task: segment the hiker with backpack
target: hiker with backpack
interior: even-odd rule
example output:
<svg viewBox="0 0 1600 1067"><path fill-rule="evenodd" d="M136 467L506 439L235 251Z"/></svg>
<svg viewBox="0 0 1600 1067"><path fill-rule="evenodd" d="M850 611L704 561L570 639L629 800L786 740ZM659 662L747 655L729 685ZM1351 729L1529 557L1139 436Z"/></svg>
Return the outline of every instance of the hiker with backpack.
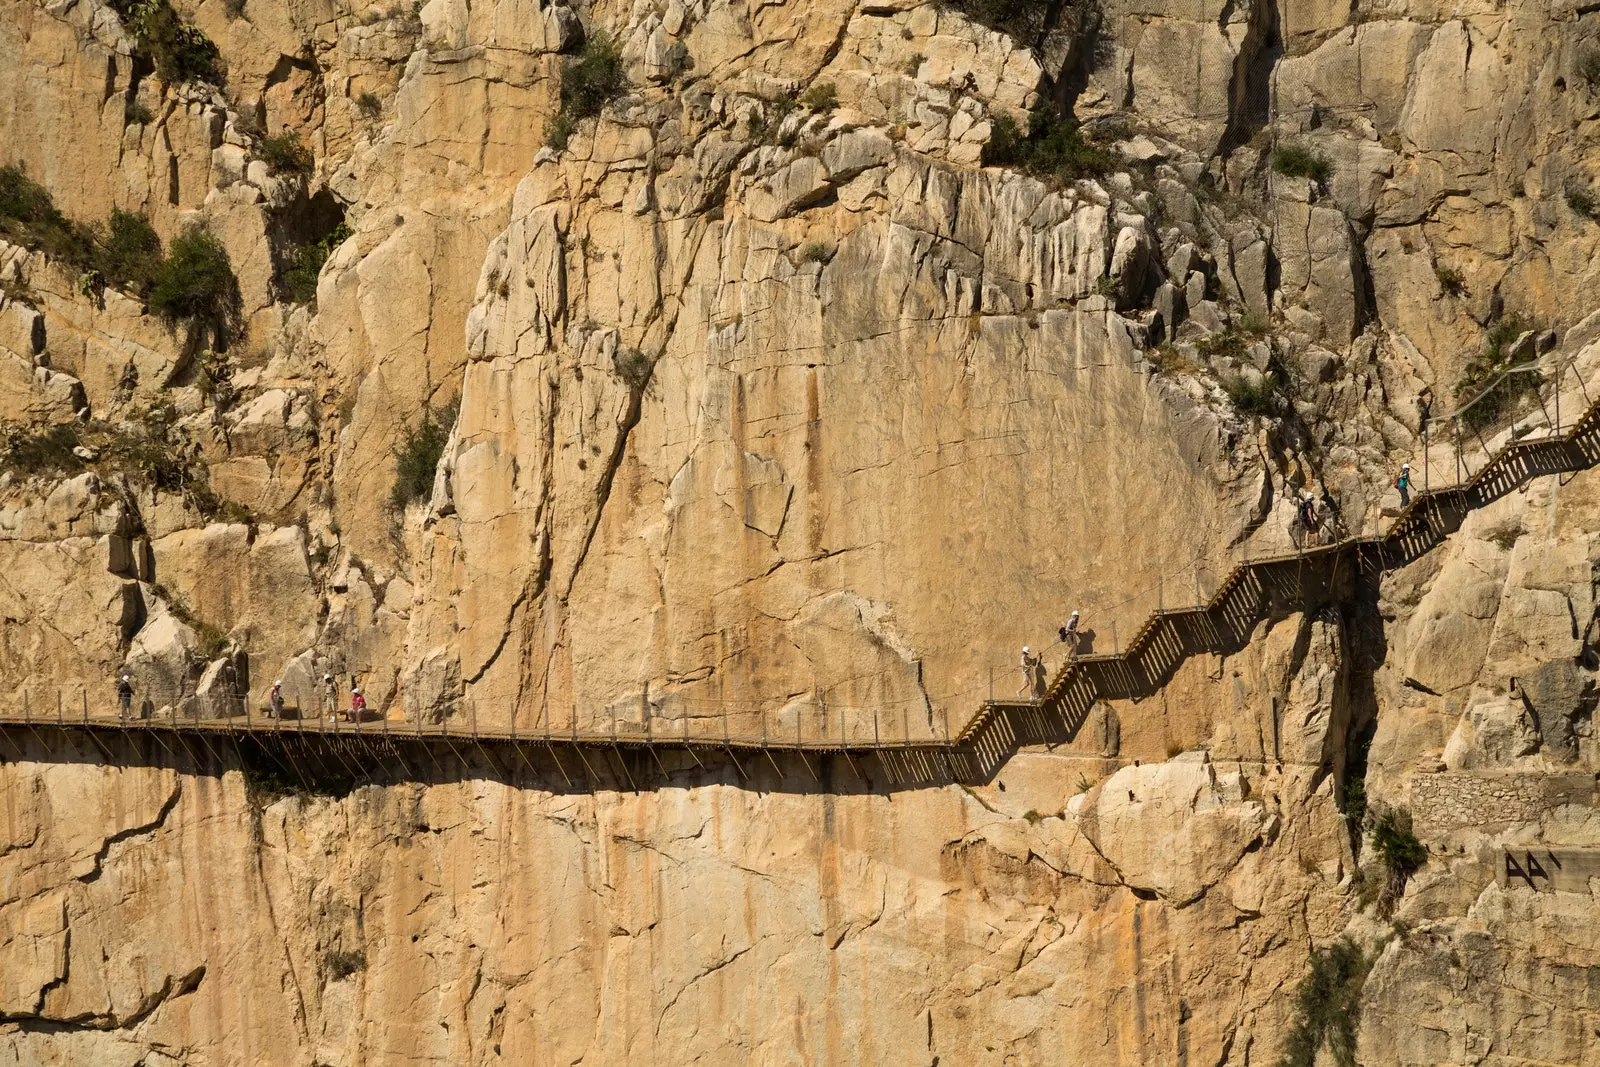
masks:
<svg viewBox="0 0 1600 1067"><path fill-rule="evenodd" d="M1411 476L1409 463L1402 464L1401 470L1394 484L1399 492L1402 509L1410 505Z"/></svg>

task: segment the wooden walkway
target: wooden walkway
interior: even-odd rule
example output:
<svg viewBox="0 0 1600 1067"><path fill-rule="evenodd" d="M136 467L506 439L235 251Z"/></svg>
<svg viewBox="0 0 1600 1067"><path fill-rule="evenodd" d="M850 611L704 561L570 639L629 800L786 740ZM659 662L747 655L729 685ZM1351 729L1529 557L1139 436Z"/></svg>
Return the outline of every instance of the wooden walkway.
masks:
<svg viewBox="0 0 1600 1067"><path fill-rule="evenodd" d="M214 762L234 759L289 788L352 787L364 781L451 778L479 773L528 774L578 790L613 784L636 788L731 765L741 781L758 775L769 787L807 789L902 788L949 782L989 782L1018 748L1070 741L1097 701L1148 697L1161 689L1187 657L1202 653L1231 654L1243 648L1261 619L1321 608L1349 596L1357 581L1412 562L1458 530L1466 515L1539 476L1585 470L1600 461L1600 404L1591 404L1570 430L1508 443L1463 484L1417 494L1384 535L1240 563L1205 605L1154 611L1121 652L1082 655L1062 665L1039 700L988 700L954 736L914 739L879 735L850 737L750 736L717 731L705 720L644 718L639 729L540 731L401 723L383 719L356 724L312 718L132 719L57 711L56 715L0 715L0 758L54 758L48 737L68 732L86 739L107 763L163 758L160 753Z"/></svg>

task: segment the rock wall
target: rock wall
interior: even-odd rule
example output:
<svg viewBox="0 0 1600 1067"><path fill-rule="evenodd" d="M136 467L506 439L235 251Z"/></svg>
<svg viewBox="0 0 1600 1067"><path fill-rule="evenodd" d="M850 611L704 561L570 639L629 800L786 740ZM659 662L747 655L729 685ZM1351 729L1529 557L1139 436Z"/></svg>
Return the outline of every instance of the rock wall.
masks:
<svg viewBox="0 0 1600 1067"><path fill-rule="evenodd" d="M225 246L242 295L238 328L220 353L7 229L0 237L0 712L109 705L116 672L132 671L144 713L210 717L261 704L274 680L311 708L329 671L391 719L596 728L637 715L809 733L886 714L907 736L938 736L1016 685L1015 653L1082 609L1089 650L1119 648L1151 610L1208 595L1238 558L1290 549L1295 494L1327 490L1350 533L1376 533L1397 511L1397 464L1448 472L1457 385L1482 362L1538 355L1556 370L1466 445L1465 462L1585 405L1596 376L1593 11L1580 4L1057 3L1032 22L985 25L998 9L957 3L402 4L386 8L255 0L176 5L219 48L223 84L165 86L121 18L97 0L0 0L0 165L21 165L74 220L141 210L165 241L205 224ZM1593 882L1507 877L1506 850L1569 856L1581 872L1594 850L1596 475L1539 479L1472 516L1448 544L1321 613L1265 619L1236 656L1189 659L1159 694L1097 707L1068 744L1019 756L983 788L866 789L836 766L813 787L681 766L643 792L481 768L460 781L285 798L236 752L143 752L126 762L12 730L0 737L0 1055L18 1063L777 1062L1276 1063L1314 950L1349 936L1369 958L1356 1058L1362 1063L1595 1063ZM1092 175L984 165L984 147L1052 102L1081 121ZM618 44L626 88L557 136L563 68L602 33ZM1428 858L1408 880L1387 878L1360 809L1407 811ZM423 499L395 504L398 457L431 421L448 440ZM23 463L21 443L56 427L82 431L69 460ZM328 251L312 301L285 286L285 268L320 241ZM304 172L278 164L267 139L290 135L311 152Z"/></svg>

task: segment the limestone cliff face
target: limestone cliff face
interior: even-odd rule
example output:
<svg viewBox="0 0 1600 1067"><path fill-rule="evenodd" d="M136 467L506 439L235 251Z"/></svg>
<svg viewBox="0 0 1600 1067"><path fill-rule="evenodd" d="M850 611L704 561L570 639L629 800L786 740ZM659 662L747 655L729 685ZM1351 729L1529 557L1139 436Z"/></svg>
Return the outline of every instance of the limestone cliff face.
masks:
<svg viewBox="0 0 1600 1067"><path fill-rule="evenodd" d="M0 414L14 442L52 426L88 427L73 461L0 474L0 711L105 705L124 666L152 713L210 717L261 703L274 679L309 706L325 671L355 676L390 719L585 729L650 718L731 729L939 736L1015 685L1014 655L1082 608L1092 650L1119 648L1151 610L1208 596L1238 559L1289 549L1293 492L1328 489L1350 533L1377 533L1395 513L1398 463L1454 469L1445 414L1484 348L1575 363L1466 445L1466 461L1588 403L1600 370L1589 162L1597 115L1596 13L1581 4L1063 3L1031 25L985 26L961 3L431 3L362 9L274 0L177 5L219 48L225 85L163 85L123 20L95 0L0 0L0 165L21 164L72 219L141 210L166 242L199 223L220 237L239 282L237 331L215 354L44 250L0 243ZM178 750L125 766L20 732L0 745L0 1058L21 1063L1277 1062L1312 950L1349 935L1370 958L1356 1055L1361 1063L1596 1063L1594 881L1507 878L1506 853L1563 856L1581 873L1594 855L1597 476L1543 479L1475 514L1448 544L1331 610L1266 619L1237 655L1192 659L1147 700L1100 705L1070 744L1016 757L989 786L900 791L832 772L805 785L672 764L663 787L634 792L608 768L595 790L498 768L451 783L282 798L247 776L238 753ZM1075 114L1110 166L1079 182L983 164L983 147L1043 102ZM621 48L626 89L553 140L564 64L602 32ZM1406 883L1386 885L1351 786L1372 810L1406 808L1429 858ZM396 457L420 426L448 411L447 441L426 499L394 505ZM198 481L183 486L115 457L151 428ZM330 251L311 302L283 282L294 257L321 240ZM311 151L309 168L282 167L266 139L290 133Z"/></svg>

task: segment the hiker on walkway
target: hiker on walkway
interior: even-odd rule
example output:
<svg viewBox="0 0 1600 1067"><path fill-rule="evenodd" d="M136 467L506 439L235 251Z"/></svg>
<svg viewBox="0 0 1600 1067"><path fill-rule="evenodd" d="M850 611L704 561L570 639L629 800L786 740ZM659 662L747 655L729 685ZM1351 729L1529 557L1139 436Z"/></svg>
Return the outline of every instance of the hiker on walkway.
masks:
<svg viewBox="0 0 1600 1067"><path fill-rule="evenodd" d="M1395 482L1395 487L1398 488L1402 509L1410 505L1411 476L1409 463L1402 464L1400 473Z"/></svg>
<svg viewBox="0 0 1600 1067"><path fill-rule="evenodd" d="M123 673L117 684L117 692L119 708L119 718L126 719L130 716L134 691L131 680L131 675Z"/></svg>
<svg viewBox="0 0 1600 1067"><path fill-rule="evenodd" d="M323 693L322 702L330 719L337 713L339 706L339 701L336 682L334 676L330 672L324 674L322 682Z"/></svg>
<svg viewBox="0 0 1600 1067"><path fill-rule="evenodd" d="M1315 502L1309 491L1302 490L1296 503L1295 520L1291 524L1291 539L1297 548L1304 548L1308 542L1315 544L1319 530Z"/></svg>
<svg viewBox="0 0 1600 1067"><path fill-rule="evenodd" d="M1022 685L1017 692L1016 696L1020 698L1032 691L1034 687L1035 669L1039 661L1031 652L1031 648L1026 645L1022 647L1020 664L1022 675Z"/></svg>
<svg viewBox="0 0 1600 1067"><path fill-rule="evenodd" d="M282 692L282 679L275 681L269 695L269 717L282 720L284 707Z"/></svg>
<svg viewBox="0 0 1600 1067"><path fill-rule="evenodd" d="M1061 643L1066 645L1068 659L1076 659L1080 637L1079 630L1080 612L1073 610L1066 624L1058 629L1058 635Z"/></svg>
<svg viewBox="0 0 1600 1067"><path fill-rule="evenodd" d="M362 722L367 706L365 698L358 687L352 687L352 693L351 706L349 714L349 722Z"/></svg>
<svg viewBox="0 0 1600 1067"><path fill-rule="evenodd" d="M1337 502L1329 491L1324 487L1321 492L1316 504L1316 517L1324 543L1333 544L1343 540L1346 534L1342 520L1342 513Z"/></svg>

